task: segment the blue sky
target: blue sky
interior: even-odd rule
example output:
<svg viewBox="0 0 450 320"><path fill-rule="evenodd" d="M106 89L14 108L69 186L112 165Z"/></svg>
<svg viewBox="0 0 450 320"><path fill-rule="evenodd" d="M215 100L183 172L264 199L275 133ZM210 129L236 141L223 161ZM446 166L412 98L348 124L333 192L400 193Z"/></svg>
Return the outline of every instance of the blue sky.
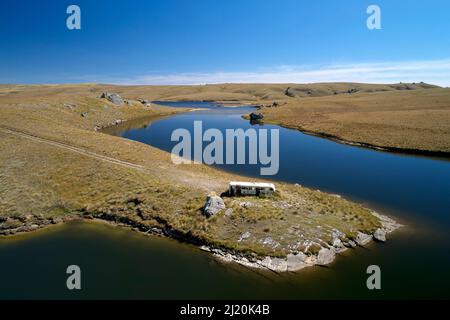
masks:
<svg viewBox="0 0 450 320"><path fill-rule="evenodd" d="M424 81L450 86L450 1L446 0L324 0L320 1L288 0L154 0L141 1L87 0L42 0L36 1L14 0L2 0L0 4L0 83L62 83L93 82L135 84L185 84L228 82L294 82L349 81L377 82ZM366 27L366 8L372 4L380 5L382 15L382 30L371 30ZM81 7L81 30L67 30L66 25L66 9L71 3Z"/></svg>

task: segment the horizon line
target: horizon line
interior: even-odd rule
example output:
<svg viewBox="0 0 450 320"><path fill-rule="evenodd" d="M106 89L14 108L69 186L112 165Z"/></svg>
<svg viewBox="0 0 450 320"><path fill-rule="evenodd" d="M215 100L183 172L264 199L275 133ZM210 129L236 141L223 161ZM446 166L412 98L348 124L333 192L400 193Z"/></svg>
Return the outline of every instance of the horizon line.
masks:
<svg viewBox="0 0 450 320"><path fill-rule="evenodd" d="M170 86L208 86L231 85L296 85L339 84L352 84L375 85L389 85L408 84L413 85L422 84L434 86L440 88L450 88L449 86L444 86L434 83L421 81L417 82L405 82L401 81L393 82L366 82L344 81L323 81L319 82L250 82L227 82L195 84L126 84L102 82L75 82L35 83L27 83L23 82L13 83L0 83L0 86L9 86L7 85L16 86L74 86L78 85L83 86L93 85L106 86L131 86L135 87L140 86L153 86L151 87L161 86L165 87Z"/></svg>
<svg viewBox="0 0 450 320"><path fill-rule="evenodd" d="M272 67L259 68L253 71L222 71L200 72L157 73L153 71L141 74L121 75L90 74L80 75L71 75L65 74L53 75L56 81L39 81L19 81L15 84L27 84L31 85L48 84L88 83L118 85L150 85L159 86L171 85L175 86L180 85L241 84L301 84L324 83L356 83L379 84L414 83L422 82L444 87L450 86L450 58L427 60L393 61L331 64L325 65L283 65Z"/></svg>

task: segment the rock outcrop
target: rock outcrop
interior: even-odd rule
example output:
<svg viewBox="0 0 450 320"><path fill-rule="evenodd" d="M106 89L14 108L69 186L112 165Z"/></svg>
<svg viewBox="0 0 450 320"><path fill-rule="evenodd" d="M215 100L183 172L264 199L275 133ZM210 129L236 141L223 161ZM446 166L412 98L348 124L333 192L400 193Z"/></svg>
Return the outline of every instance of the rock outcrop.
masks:
<svg viewBox="0 0 450 320"><path fill-rule="evenodd" d="M287 271L297 271L307 266L305 262L307 257L304 253L301 252L297 254L288 254L287 257Z"/></svg>
<svg viewBox="0 0 450 320"><path fill-rule="evenodd" d="M354 240L349 240L344 233L334 228L331 233L331 241L324 247L320 244L320 250L316 253L311 253L291 251L287 256L282 258L268 256L262 257L243 255L236 252L231 252L221 249L210 249L214 256L225 262L235 262L250 268L258 268L267 269L276 272L292 272L316 265L321 266L326 266L332 263L335 259L336 255L350 248L355 248L358 246L364 246L374 239L380 241L385 241L387 234L401 227L402 226L390 218L374 212L372 213L379 218L382 226L373 233L367 234L362 232L358 232ZM259 240L262 245L274 248L279 244L274 240L270 235ZM258 237L246 230L239 238L237 242L249 241ZM208 250L202 247L202 250Z"/></svg>
<svg viewBox="0 0 450 320"><path fill-rule="evenodd" d="M386 242L386 231L384 229L378 228L375 232L373 236L374 239L381 242Z"/></svg>
<svg viewBox="0 0 450 320"><path fill-rule="evenodd" d="M361 232L358 232L356 237L355 241L359 246L363 246L367 244L372 240L372 236Z"/></svg>
<svg viewBox="0 0 450 320"><path fill-rule="evenodd" d="M103 92L100 96L100 98L106 99L113 103L113 104L118 105L123 105L124 103L123 99L117 93Z"/></svg>
<svg viewBox="0 0 450 320"><path fill-rule="evenodd" d="M295 96L290 90L291 88L289 87L285 89L284 94L289 97L295 97Z"/></svg>
<svg viewBox="0 0 450 320"><path fill-rule="evenodd" d="M339 249L344 247L344 245L341 239L345 237L345 234L341 232L338 230L333 230L331 237L332 238L331 243L332 246Z"/></svg>
<svg viewBox="0 0 450 320"><path fill-rule="evenodd" d="M221 210L225 209L225 205L223 199L215 194L216 193L210 193L207 198L203 211L205 215L209 217L214 215L221 211Z"/></svg>
<svg viewBox="0 0 450 320"><path fill-rule="evenodd" d="M262 120L264 117L262 113L250 113L250 120Z"/></svg>
<svg viewBox="0 0 450 320"><path fill-rule="evenodd" d="M317 261L316 264L319 265L324 266L329 264L333 262L335 258L335 252L332 250L324 248L322 248L319 252L317 257Z"/></svg>
<svg viewBox="0 0 450 320"><path fill-rule="evenodd" d="M270 270L277 272L286 272L288 269L288 264L287 260L279 258L273 258L267 257L261 261L260 264L264 267Z"/></svg>

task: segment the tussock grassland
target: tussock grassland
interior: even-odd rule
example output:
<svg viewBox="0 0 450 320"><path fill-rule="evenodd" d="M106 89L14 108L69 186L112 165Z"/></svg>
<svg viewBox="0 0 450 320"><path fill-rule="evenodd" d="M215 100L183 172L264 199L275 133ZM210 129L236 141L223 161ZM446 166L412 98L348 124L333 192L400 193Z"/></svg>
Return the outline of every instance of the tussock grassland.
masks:
<svg viewBox="0 0 450 320"><path fill-rule="evenodd" d="M196 100L221 101L226 104L254 104L264 106L261 110L265 116L265 121L347 142L351 142L371 147L381 147L399 151L423 153L450 153L450 89L442 88L424 83L376 84L341 83L319 83L315 84L226 84L191 86L122 86L87 84L83 85L63 85L29 86L0 85L0 97L3 102L16 101L19 96L22 104L28 101L42 109L49 97L55 102L70 104L72 100L79 101L80 97L85 97L85 101L80 102L79 112L89 110L95 114L85 119L76 119L78 125L84 128L91 126L93 121L104 123L121 117L114 108L107 110L100 110L104 103L98 104L97 110L92 110L93 99L104 90L116 92L130 99L142 98L152 100ZM140 111L129 107L130 117L138 117ZM279 106L271 107L274 101Z"/></svg>
<svg viewBox="0 0 450 320"><path fill-rule="evenodd" d="M98 218L126 225L144 232L159 229L168 235L248 254L278 256L293 252L314 253L331 242L331 233L339 229L343 241L353 239L359 231L371 234L380 226L380 221L367 209L350 201L298 186L277 182L278 195L267 198L224 198L227 209L232 207L232 213L226 216L223 211L212 218L206 218L201 210L208 192L213 191L219 194L227 189L229 181L244 179L203 165L173 165L168 153L149 146L96 131L94 127L105 127L117 121L166 116L182 110L154 106L146 107L133 99L146 99L227 100L234 99L250 103L259 103L265 99L284 96L282 85L262 87L258 85L233 85L189 87L118 87L86 84L80 85L18 86L0 85L0 232L6 235L35 229L72 218ZM129 105L117 106L96 97L104 90L118 92L123 98L132 100ZM278 111L290 105L281 105ZM247 231L251 236L242 238Z"/></svg>
<svg viewBox="0 0 450 320"><path fill-rule="evenodd" d="M347 142L353 142L364 145L415 153L441 153L450 155L450 89L434 88L430 89L348 94L309 98L294 98L278 108L263 108L262 111L265 116L265 121L308 132L326 136Z"/></svg>

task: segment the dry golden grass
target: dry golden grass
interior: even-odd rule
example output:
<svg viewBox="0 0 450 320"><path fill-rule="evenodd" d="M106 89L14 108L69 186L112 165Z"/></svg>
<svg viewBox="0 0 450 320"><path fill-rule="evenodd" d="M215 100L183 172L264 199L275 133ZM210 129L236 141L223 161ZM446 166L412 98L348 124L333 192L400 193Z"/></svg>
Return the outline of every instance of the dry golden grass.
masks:
<svg viewBox="0 0 450 320"><path fill-rule="evenodd" d="M313 98L294 99L277 108L263 108L262 112L266 117L266 121L301 130L321 135L330 135L339 140L381 147L421 153L422 152L450 153L450 89L434 89L428 89L385 92L346 94Z"/></svg>
<svg viewBox="0 0 450 320"><path fill-rule="evenodd" d="M262 255L284 255L290 251L313 250L329 240L333 229L339 229L350 239L357 231L372 232L379 226L379 221L366 209L357 204L316 191L277 182L280 194L272 198L224 199L228 208L233 208L232 216L227 216L222 212L208 220L201 211L207 192L212 191L219 193L226 190L229 181L244 179L203 165L173 165L168 153L146 145L95 131L93 127L108 125L118 119L131 120L146 117L166 116L179 110L164 108L146 108L139 104L118 107L96 97L102 89L118 92L125 98L163 99L175 94L190 98L197 87L183 87L180 93L173 88L135 87L110 87L94 85L60 86L0 86L0 230L19 228L24 225L40 224L56 217L73 215L113 220L145 231L157 227L206 243L244 252L251 252ZM241 95L251 102L250 87L242 89L243 93L235 92L240 86L233 85L233 95ZM246 230L253 235L245 241L237 241ZM253 202L250 207L242 207L240 202ZM272 244L263 243L268 236L273 240ZM217 96L224 100L224 96L216 92ZM276 85L271 90L282 88Z"/></svg>
<svg viewBox="0 0 450 320"><path fill-rule="evenodd" d="M51 98L53 103L65 113L78 113L73 119L80 127L89 128L100 123L109 123L119 119L132 119L146 115L141 108L127 107L128 118L122 112L125 108L118 109L95 98L104 90L116 92L130 99L142 98L152 100L211 100L234 104L240 103L270 105L275 101L281 106L274 108L262 108L263 112L266 116L266 121L348 142L355 142L363 145L396 149L400 151L450 153L450 89L445 89L423 83L386 85L382 84L333 83L319 83L317 84L226 84L195 86L120 86L91 84L75 85L21 86L9 85L0 85L0 100L4 104L10 102L15 103L15 108L26 105L29 101L40 111L48 106L46 101ZM80 104L75 110L61 108L65 104L70 104L76 101ZM77 116L89 109L86 119ZM63 115L47 112L51 115L48 121L53 121L53 117ZM24 113L25 118L33 109L28 108Z"/></svg>

